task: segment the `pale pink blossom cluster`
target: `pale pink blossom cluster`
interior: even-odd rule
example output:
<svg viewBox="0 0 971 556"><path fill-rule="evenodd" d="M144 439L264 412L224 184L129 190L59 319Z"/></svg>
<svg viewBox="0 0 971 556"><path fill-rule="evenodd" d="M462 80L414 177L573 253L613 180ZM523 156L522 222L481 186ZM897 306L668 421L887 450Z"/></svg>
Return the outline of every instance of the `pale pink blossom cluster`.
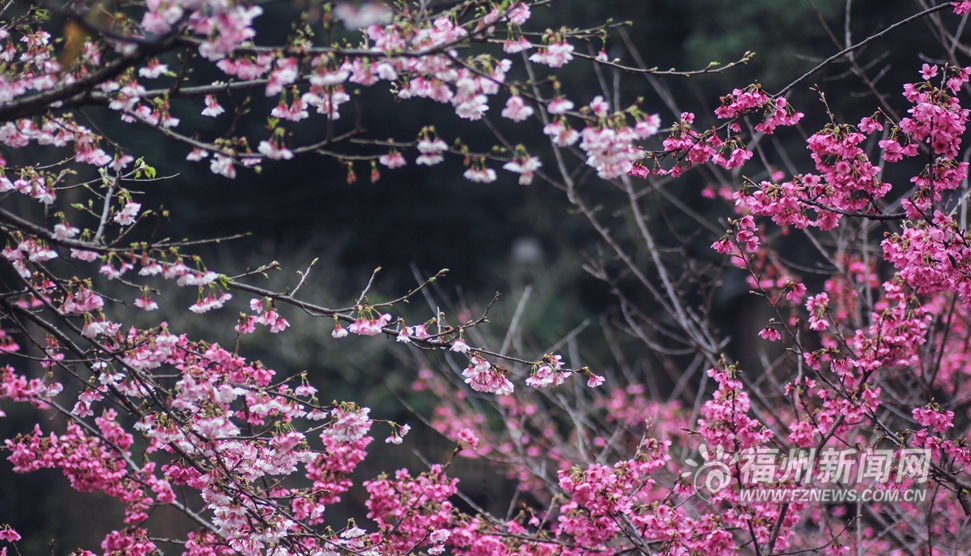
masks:
<svg viewBox="0 0 971 556"><path fill-rule="evenodd" d="M270 328L271 333L275 334L281 332L290 326L289 321L280 315L272 302L266 303L264 299L254 298L250 300L250 309L254 311L257 315L248 315L241 312L239 321L235 328L238 333L243 334L249 334L255 332L255 325L259 324Z"/></svg>
<svg viewBox="0 0 971 556"><path fill-rule="evenodd" d="M530 56L530 61L546 65L555 68L559 68L573 60L574 46L561 39L554 39L553 41L540 47L538 52Z"/></svg>
<svg viewBox="0 0 971 556"><path fill-rule="evenodd" d="M232 298L232 294L224 291L214 295L212 294L206 296L195 304L189 307L189 310L195 313L200 314L207 312L211 310L220 308L228 301Z"/></svg>
<svg viewBox="0 0 971 556"><path fill-rule="evenodd" d="M494 169L486 167L483 161L477 161L463 173L463 176L470 181L480 183L492 183L497 179L497 175Z"/></svg>
<svg viewBox="0 0 971 556"><path fill-rule="evenodd" d="M478 75L465 68L461 68L457 71L455 83L455 92L450 101L455 108L456 115L461 118L473 121L479 120L489 109L489 97L499 92L502 83L512 64L510 60L504 59L497 63L488 76Z"/></svg>
<svg viewBox="0 0 971 556"><path fill-rule="evenodd" d="M116 213L113 220L123 226L130 226L135 223L135 218L138 218L138 213L142 208L142 204L132 201L128 201L125 205L125 207Z"/></svg>
<svg viewBox="0 0 971 556"><path fill-rule="evenodd" d="M592 111L602 119L600 125L585 127L580 134L582 140L579 146L587 155L587 164L597 170L599 176L604 179L610 179L626 175L631 169L635 161L643 157L642 151L634 144L637 140L650 138L658 129L649 124L633 128L628 127L624 118L608 120L609 104L602 97L596 96L590 104Z"/></svg>
<svg viewBox="0 0 971 556"><path fill-rule="evenodd" d="M526 155L504 164L503 168L520 176L518 181L520 185L530 185L533 180L535 171L541 167L542 163L538 157Z"/></svg>
<svg viewBox="0 0 971 556"><path fill-rule="evenodd" d="M380 315L375 318L362 317L357 320L347 328L350 333L366 336L373 336L381 333L383 328L389 324L392 318L390 314L386 313Z"/></svg>
<svg viewBox="0 0 971 556"><path fill-rule="evenodd" d="M365 27L363 48L384 54L380 57L366 55L341 58L332 53L314 55L309 61L289 53L277 57L269 53L235 54L236 50L254 36L253 21L263 13L259 6L230 5L220 0L154 0L148 3L141 24L148 33L170 34L183 25L203 39L198 50L228 76L244 80L264 79L267 96L281 95L281 101L270 115L282 121L297 122L308 117L308 106L332 120L340 119L340 106L351 101L343 86L347 82L368 86L384 81L401 83L396 92L399 99L419 97L453 105L459 118L479 120L489 108L489 98L505 88L504 82L512 61L483 58L458 59L451 47L469 39L469 29L446 15L412 25L382 17ZM170 112L169 102L145 98L149 93L133 76L125 75L102 85L103 92L110 97L109 107L122 113L122 120L173 129L180 123ZM202 147L196 144L187 158L196 162L211 155L210 171L228 178L236 177L236 165L256 166L262 156L272 160L289 160L295 154L279 137L259 141L256 153L217 145ZM625 126L588 132L586 141L591 161L602 176L618 177L629 169L629 162L640 157ZM565 30L548 31L531 61L558 68L571 61L574 48ZM514 2L503 8L495 5L477 25L476 31L503 22L515 35L532 14L528 3ZM518 122L529 119L536 111L513 87L501 115ZM418 164L433 165L440 162L446 149L440 141L427 139L418 143ZM561 146L571 145L580 138L562 115L545 130ZM91 141L79 140L78 158L102 166L110 158ZM217 92L205 94L203 115L213 118L225 113ZM171 74L167 66L153 59L138 74L148 80ZM633 134L642 139L657 133L656 115L638 121ZM486 183L494 181L494 170L474 167L467 175L469 180ZM573 104L559 97L550 104L550 114L563 115ZM514 53L532 46L521 34L506 47ZM511 168L525 185L531 182L533 169L518 171L515 160ZM403 159L393 155L380 161L391 168L402 165ZM50 59L49 47L43 38L38 50ZM293 97L291 105L283 101L288 95ZM306 81L310 82L306 92L300 92ZM273 133L284 130L275 126ZM351 9L342 3L341 10Z"/></svg>
<svg viewBox="0 0 971 556"><path fill-rule="evenodd" d="M543 132L559 147L567 147L573 145L580 138L580 133L571 127L565 117L560 116L550 123L544 126Z"/></svg>
<svg viewBox="0 0 971 556"><path fill-rule="evenodd" d="M417 148L421 154L416 160L416 164L431 166L439 163L445 158L441 155L448 150L448 146L442 139L436 139L432 140L426 138L419 140Z"/></svg>
<svg viewBox="0 0 971 556"><path fill-rule="evenodd" d="M465 383L470 385L472 389L481 392L490 393L502 396L512 394L514 390L514 384L506 377L506 373L501 369L493 365L484 359L476 356L473 356L468 367L463 371L462 375L465 379Z"/></svg>
<svg viewBox="0 0 971 556"><path fill-rule="evenodd" d="M338 407L331 412L332 421L329 427L325 429L323 433L337 442L346 443L357 441L366 435L371 426L371 421L368 416L370 409L342 403L342 407Z"/></svg>
<svg viewBox="0 0 971 556"><path fill-rule="evenodd" d="M28 262L44 262L57 258L58 254L43 241L32 238L20 242L15 248L7 247L0 251L0 255L11 264L21 277L26 278L30 277L31 273L25 263Z"/></svg>
<svg viewBox="0 0 971 556"><path fill-rule="evenodd" d="M409 336L420 340L428 339L430 336L426 324L420 324L415 326L409 327L407 328L407 332Z"/></svg>
<svg viewBox="0 0 971 556"><path fill-rule="evenodd" d="M562 359L560 355L545 356L543 364L538 366L525 381L527 385L537 388L543 388L549 386L557 387L564 383L566 379L572 375L572 371L563 371Z"/></svg>

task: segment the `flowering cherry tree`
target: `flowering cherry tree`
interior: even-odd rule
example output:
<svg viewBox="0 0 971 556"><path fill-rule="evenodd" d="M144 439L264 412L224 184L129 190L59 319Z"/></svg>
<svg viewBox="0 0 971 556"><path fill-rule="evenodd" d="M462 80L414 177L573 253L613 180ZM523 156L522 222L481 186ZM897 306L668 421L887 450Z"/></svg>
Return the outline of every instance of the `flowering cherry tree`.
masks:
<svg viewBox="0 0 971 556"><path fill-rule="evenodd" d="M44 419L4 443L15 473L57 468L78 492L103 492L125 505L124 519L100 544L104 554L277 555L517 554L563 556L627 554L964 553L971 511L968 438L971 285L965 133L971 69L958 62L970 2L921 3L921 12L855 43L848 29L834 56L774 95L755 84L725 94L710 128L662 94L673 115L669 121L634 102L624 107L619 89L602 78L607 71L652 79L709 73L661 71L608 56L606 42L631 45L627 31L613 23L585 28L533 29L530 17L550 1L471 0L439 9L421 3L310 4L281 44L266 44L252 27L263 11L260 4L219 0L152 0L144 2L2 5L0 67L0 228L6 239L0 346L10 364L0 370L0 408L23 402L64 420L56 431ZM480 330L488 314L452 322L434 311L421 323L405 323L398 309L442 275L389 302L369 303L371 284L347 307L327 308L301 296L310 267L291 288L277 292L258 285L262 269L234 277L207 267L188 241L161 240L145 230L164 213L141 202L137 189L166 164L99 132L81 108L103 106L124 123L187 146L188 158L229 179L263 162L314 153L341 161L351 182L368 167L372 181L406 164L435 166L451 155L463 159L470 182L491 183L501 168L526 185L544 182L561 190L606 246L585 268L613 289L621 308L621 323L673 377L671 394L657 392L618 355L617 372L591 369L553 350L523 359ZM241 352L157 323L147 328L125 325L127 311L156 311L177 286L199 292L189 311L208 314L244 300L234 332L291 334L288 311L334 320L333 342L352 334L401 343L440 355L440 370L422 372L412 387L440 400L427 422L456 446L453 458L418 469L393 469L360 485L367 492L367 519L338 523L327 512L350 490L375 434L394 445L408 443L409 424L388 421L356 402L326 400L305 373L287 379ZM923 480L903 465L881 473L859 472L865 486L891 492L919 486L929 494L924 500L858 504L750 499L752 490L801 490L830 465L822 454L838 448L903 457L916 449L928 453ZM424 97L496 132L496 147L481 152L429 125L397 139L377 138L361 125L355 88L384 87L400 101ZM799 139L805 108L791 105L787 97L818 70L844 58L873 93L872 114L852 125L829 113L830 124ZM765 351L762 369L742 369L725 355L729 339L714 328L711 300L725 279L740 275L772 315L757 335L784 348ZM873 70L855 57L869 42L919 18L930 22L945 57L916 68L900 94L879 92ZM518 485L506 515L475 506L449 471L455 457L484 458ZM714 237L703 257L691 253L689 238L668 246L657 230L665 207L676 207ZM730 216L727 225L700 214L670 192L693 167L709 182L703 194ZM550 140L546 158L510 141L489 119L490 107L511 125L534 126ZM581 64L600 80L602 95L572 99L556 75L560 68ZM240 92L278 99L260 137L241 133L235 122L250 116ZM193 526L179 539L153 533L152 510L161 505L179 511ZM605 185L623 208L624 226L614 227L590 197ZM704 460L726 470L716 483L692 481L689 459L701 446ZM751 481L753 453L789 454L787 464ZM215 118L220 132L207 133L182 124L189 113ZM19 532L2 526L0 554L18 553ZM800 265L787 251L795 240L812 251L816 266ZM786 152L777 136L796 136L810 154ZM297 142L300 125L314 128L313 140ZM23 161L23 153L41 153L57 162Z"/></svg>

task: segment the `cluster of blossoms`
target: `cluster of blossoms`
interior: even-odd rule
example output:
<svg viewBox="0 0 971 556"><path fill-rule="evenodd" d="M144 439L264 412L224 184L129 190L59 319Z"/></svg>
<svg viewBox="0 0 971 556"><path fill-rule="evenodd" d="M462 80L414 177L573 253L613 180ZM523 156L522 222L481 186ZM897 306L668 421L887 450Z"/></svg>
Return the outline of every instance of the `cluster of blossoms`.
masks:
<svg viewBox="0 0 971 556"><path fill-rule="evenodd" d="M761 242L754 217L747 215L733 223L733 229L729 230L727 234L711 245L712 249L722 254L733 254L732 261L736 266L744 268L748 262L746 253L757 253Z"/></svg>
<svg viewBox="0 0 971 556"><path fill-rule="evenodd" d="M524 153L515 159L505 164L502 168L514 173L519 174L519 185L530 185L534 177L534 172L542 166L542 163L538 157L532 156Z"/></svg>
<svg viewBox="0 0 971 556"><path fill-rule="evenodd" d="M554 355L544 358L544 364L538 366L526 380L526 384L535 388L543 388L551 385L555 387L563 384L572 373L568 372L562 372L562 363L560 355Z"/></svg>
<svg viewBox="0 0 971 556"><path fill-rule="evenodd" d="M210 270L180 251L187 243L121 241L149 214L123 185L156 172L73 120L72 108L101 103L127 123L146 126L190 147L189 161L210 158L210 169L219 175L358 138L346 115L354 87L390 83L400 100L420 98L450 106L462 120L481 120L502 94L500 115L516 124L545 121L543 132L558 149L578 144L586 163L603 179L651 174L638 143L658 134L661 119L633 107L617 112L599 95L578 111L553 79L549 101L540 82L513 83L511 60L459 55L462 46L485 40L553 69L570 63L584 31L548 30L535 45L521 29L531 18L531 2L477 2L421 16L369 5L324 11L365 32L358 48L319 47L301 27L280 48L254 45L259 6L218 0L149 0L129 13L131 27L79 38L76 50L56 57L56 40L40 26L18 22L0 25L0 143L13 150L35 144L71 152L72 162L97 169L97 178L80 188L49 166L15 168L0 157L0 193L45 212L38 224L0 206L0 230L7 238L1 257L11 272L0 306L7 331L0 330L0 352L35 361L44 377L0 366L0 400L60 413L65 426L38 425L4 442L15 473L57 468L76 491L104 493L124 506L123 523L100 543L105 554L155 555L166 541L151 533L153 508L168 505L200 526L178 542L187 555L390 555L419 551L462 555L607 556L635 551L729 555L754 546L756 553L912 551L914 542L943 553L942 533L970 512L965 393L971 364L971 237L958 213L968 202L957 194L968 174L959 154L969 112L959 102L971 69L924 64L921 81L904 86L909 116L895 123L879 112L855 125L832 123L806 140L815 172L727 189L738 218L712 247L748 273L747 282L777 313L758 335L786 349L762 377L747 375L695 340L693 372L706 370L695 408L648 398L641 384L592 391L607 381L586 368L566 369L559 354L527 362L470 346L463 334L468 325L411 326L364 303L343 311L320 309L284 293L266 292ZM428 422L467 457L494 457L515 484L521 507L501 518L457 504L458 482L438 463L418 475L405 468L364 483L369 523L328 524L327 508L341 503L382 422L391 428L386 444L403 444L410 426L372 419L371 409L352 402L321 403L305 376L286 378L235 351L172 331L166 323L144 328L123 326L124 300L96 288L100 282L139 292L131 302L142 310L158 309L156 286L167 281L200 291L189 311L204 314L232 302L231 288L257 295L235 325L239 334L288 331L285 304L337 320L332 337L383 335L442 354L454 373L421 372L414 390L438 399ZM751 465L740 465L747 450L877 448L873 431L895 451L924 447L941 495L926 504L903 504L855 516L856 537L846 535L845 506L741 503ZM683 112L655 158L674 157L674 167L653 169L671 177L706 162L737 171L754 156L739 120L761 112L756 134L772 134L803 119L788 102L753 86L731 92L715 112L729 134L694 129L694 114ZM498 178L486 161L498 159L527 186L544 165L522 145L479 155L425 127L413 142L359 142L383 149L368 160L392 169L408 164L402 150L415 149L415 165L437 166L449 152L466 157L467 179L488 184ZM267 138L223 137L210 143L183 131L181 97L198 97L203 116L230 122L230 92L253 87L274 98ZM819 291L798 279L776 247L770 224L836 234L814 244L834 270ZM689 481L677 460L704 443L728 471L717 493ZM896 215L885 212L894 188L882 179L884 165L922 154L929 157ZM312 119L311 107L328 122L322 142L299 147L287 125ZM852 222L899 220L876 249ZM224 84L195 83L195 64L211 64L229 80ZM69 187L91 197L69 216L56 211ZM188 64L178 74L154 56L180 50ZM765 477L774 488L797 489L803 479L780 473ZM684 328L702 319L692 310L670 310L671 321ZM587 377L587 389L551 391L576 373ZM886 490L903 488L902 471L873 482ZM82 277L60 278L60 259L67 259ZM18 543L21 535L3 524L0 543ZM971 2L952 2L955 14L971 14ZM822 470L822 460L805 460L807 473ZM868 141L882 149L882 160L866 151ZM657 331L679 342L665 321ZM497 363L503 358L523 366L509 370ZM676 303L669 284L665 310ZM686 370L676 393L692 381ZM98 226L75 227L90 216Z"/></svg>
<svg viewBox="0 0 971 556"><path fill-rule="evenodd" d="M563 384L568 378L574 374L573 371L563 369L562 357L559 355L547 355L543 357L542 363L535 366L530 375L525 381L527 385L539 389L550 386L557 387ZM587 385L592 388L602 385L605 381L604 377L592 373L585 368L580 371L588 375Z"/></svg>
<svg viewBox="0 0 971 556"><path fill-rule="evenodd" d="M243 554L290 554L336 546L393 552L405 543L426 544L433 553L442 553L452 537L455 516L445 500L455 493L455 481L437 471L424 475L416 493L424 510L441 503L442 512L409 528L400 525L382 537L367 537L363 529L350 525L338 538L313 532L313 526L324 522L325 507L336 504L353 483L348 477L365 456L373 424L369 409L350 402L320 406L314 388L305 382L294 388L290 380L274 381L275 372L210 343L192 342L165 329L121 331L118 323L98 332L108 349L120 350L91 365L93 384L80 391L65 434L46 433L38 426L33 432L5 441L16 473L27 473L43 468L60 469L79 492L105 492L125 504L125 529L109 532L101 546L108 553L149 554L159 549L146 528L152 506L165 505L188 511L172 489L193 489L205 503L206 530L192 534L186 545L188 554L221 553L230 550ZM62 383L26 378L7 366L0 375L0 400L31 403L42 410L65 392ZM84 319L90 327L99 322L106 300L81 284L61 298L46 299L65 317ZM505 371L473 354L469 377L473 389L508 396L514 391ZM144 276L159 275L191 285L207 286L217 279L208 272L190 272L182 261L164 264L148 257L141 262ZM112 409L95 418L100 406L116 398L142 403L133 432L127 432ZM252 298L249 307L257 315L240 319L272 326L281 319L271 298ZM371 319L361 318L349 327L363 336L390 323L390 314ZM377 481L365 484L372 496L369 506L382 531L378 508L388 502ZM136 464L131 452L135 434L141 434L149 459ZM401 444L411 427L392 423L388 444ZM317 446L297 423L322 420ZM430 338L425 325L401 328L417 341ZM312 481L312 486L284 486L286 478L300 473ZM465 428L458 438L460 445L474 449L479 439ZM456 354L470 351L468 345L458 338L450 343ZM66 347L52 341L48 352L78 349L68 340ZM432 477L444 487L433 496L425 477ZM6 341L4 351L15 352L19 347ZM559 355L546 359L560 370ZM163 399L164 407L152 408L152 399ZM411 508L408 500L398 497L397 502ZM3 538L18 541L13 531ZM397 477L403 481L409 476L402 470ZM92 429L85 420L94 417Z"/></svg>
<svg viewBox="0 0 971 556"><path fill-rule="evenodd" d="M368 318L364 317L360 318L350 325L348 329L352 333L367 336L373 336L379 334L385 326L389 324L391 320L391 315L386 313L374 318Z"/></svg>
<svg viewBox="0 0 971 556"><path fill-rule="evenodd" d="M79 417L92 414L89 406L120 392L133 399L162 395L168 398L169 411L143 412L134 430L145 438L147 454L169 454L159 461L136 464L130 452L134 437L119 424L116 412L109 408L90 426L84 421L68 421L66 434L45 434L38 425L33 432L5 441L15 472L24 473L43 468L60 469L76 491L103 492L125 503L125 530L108 533L102 546L108 553L147 554L157 549L140 525L149 519L148 509L159 504L183 508L172 487L197 489L212 515L209 530L195 536L191 555L231 549L243 554L259 554L281 544L310 525L321 522L324 508L340 501L340 494L352 486L348 476L365 456L370 426L369 410L346 402L328 410L317 407L314 388L306 384L292 389L285 383L271 384L274 372L212 345L189 343L184 336L160 335L153 343L140 342L123 360L126 371L114 370L121 361L102 366L99 391L85 390L81 397L87 408ZM29 381L8 368L3 372L0 399L27 401L43 406L60 391L60 385ZM312 487L286 489L267 485L262 493L242 486L264 477L284 478L301 470L314 482ZM321 447L312 449L303 433L279 425L301 419L319 420L330 416L320 433ZM182 370L171 388L149 378L148 371L161 366ZM326 538L299 541L293 550L319 550L330 543ZM240 436L244 424L263 432L256 436ZM407 435L408 426L396 427L395 437Z"/></svg>
<svg viewBox="0 0 971 556"><path fill-rule="evenodd" d="M714 111L717 118L733 120L728 128L737 133L741 131L740 118L750 113L763 110L764 114L762 122L755 126L755 131L767 134L772 134L778 126L794 126L802 119L803 114L794 110L785 98L771 99L757 84L750 86L744 90L735 89L732 93L721 98L722 105Z"/></svg>
<svg viewBox="0 0 971 556"><path fill-rule="evenodd" d="M632 128L627 125L627 118L623 114L611 116L609 103L597 95L589 105L593 113L599 120L598 124L585 127L580 133L581 141L579 147L588 154L587 164L596 169L599 177L606 179L615 178L626 174L633 168L634 162L643 157L643 153L634 143L638 140L648 139L656 133L660 124L659 120L655 115L639 122Z"/></svg>
<svg viewBox="0 0 971 556"><path fill-rule="evenodd" d="M265 299L253 298L250 302L250 309L257 313L254 315L248 315L244 313L240 313L239 322L234 329L241 334L248 334L255 332L255 325L258 324L269 327L272 333L278 333L286 329L290 326L288 321L278 313L274 304ZM269 304L269 309L265 308Z"/></svg>
<svg viewBox="0 0 971 556"><path fill-rule="evenodd" d="M955 220L940 211L935 211L932 222L921 220L886 238L882 243L884 258L898 270L900 278L910 287L916 291L926 295L944 291L956 293L966 308L971 308L971 279L966 270L971 264L971 250L968 246L970 238L967 230L962 230Z"/></svg>
<svg viewBox="0 0 971 556"><path fill-rule="evenodd" d="M505 84L512 61L482 56L461 59L451 48L464 42L485 25L503 24L514 34L531 18L530 5L516 1L503 9L495 5L483 18L461 23L448 13L429 21L411 21L402 14L390 21L379 17L365 29L359 55L348 57L332 51L317 52L307 31L300 33L275 55L269 50L254 55L241 47L254 37L253 21L263 13L259 6L230 6L222 2L202 3L160 0L149 4L141 22L145 32L166 36L176 34L188 19L187 30L202 38L197 52L218 67L233 84L265 79L265 95L281 97L271 114L270 138L237 137L206 144L177 132L180 123L162 89L149 89L139 80L176 79L176 89L201 91L204 117L230 116L219 100L224 95L218 86L188 86L185 71L179 76L155 58L148 59L145 66L100 83L96 97L121 113L122 120L163 130L166 135L192 146L188 160L199 161L210 157L211 172L234 179L238 165L254 167L264 159L285 161L310 148L290 146L290 132L280 122L299 122L309 117L309 107L333 121L340 119L341 107L352 99L344 88L347 83L369 87L381 82L393 82L398 99L423 98L452 105L460 119L479 120L489 109L489 98L508 90L502 116L517 122L528 120L543 106L556 118L544 129L561 146L573 145L581 136L566 120L573 103L558 94L552 100L530 99L518 93L516 84ZM660 122L656 115L639 118L631 129L622 113L606 119L608 106L599 96L590 104L601 123L586 126L581 145L588 154L588 161L603 177L617 177L629 171L642 152L634 143L655 135ZM43 145L75 142L77 160L120 171L130 163L132 158L119 152L113 159L98 146L101 138L66 117L44 116L39 130L30 118L7 124L0 140L17 148L35 140ZM570 32L547 32L530 61L557 69L573 60ZM110 55L101 44L86 41L82 54L66 69L65 82L88 75ZM423 132L416 143L398 143L404 148L417 147L416 164L429 166L441 162L448 144ZM531 184L533 172L540 167L538 159L527 156L508 161L503 168L517 174L522 185ZM391 141L392 151L372 158L391 169L406 165L406 159ZM495 180L495 171L481 163L465 172L469 180L488 183ZM37 39L35 60L54 64L48 36L42 34ZM535 47L527 39L519 37L517 52ZM31 89L15 87L11 100L17 100ZM133 57L139 54L133 42L124 45ZM44 195L45 188L32 187L33 195ZM306 51L306 56L295 56L293 51ZM251 142L259 143L253 152ZM119 217L130 220L125 212Z"/></svg>
<svg viewBox="0 0 971 556"><path fill-rule="evenodd" d="M430 554L441 554L444 549L443 543L450 538L455 510L448 499L457 493L458 479L447 477L441 465L433 465L430 470L414 478L404 469L397 471L392 479L385 476L363 483L370 497L367 502L368 518L373 520L388 541L390 552L405 553L418 547L425 546Z"/></svg>
<svg viewBox="0 0 971 556"><path fill-rule="evenodd" d="M530 61L541 64L547 65L554 68L558 68L570 62L573 58L574 47L570 44L561 36L552 35L548 37L544 37L544 45L539 48L538 52L530 56Z"/></svg>
<svg viewBox="0 0 971 556"><path fill-rule="evenodd" d="M780 226L813 227L828 230L835 228L846 214L880 214L878 202L890 193L893 185L879 180L880 171L861 146L868 135L885 130L878 113L862 120L858 126L844 124L827 126L824 130L813 135L807 143L819 174L801 175L781 184L762 182L757 188L739 193L737 201L755 214L769 216ZM911 180L917 187L917 192L902 201L908 218L914 220L931 219L930 206L941 201L943 193L958 188L967 175L967 163L956 161L969 111L961 107L954 92L967 82L971 69L945 66L944 86L936 87L928 81L904 86L904 97L913 105L908 112L913 115L892 126L888 137L879 141L885 162L894 162L919 153L918 145L926 144L934 156L925 169ZM939 68L927 66L921 74L928 79L936 75ZM811 218L806 211L816 211L816 218Z"/></svg>
<svg viewBox="0 0 971 556"><path fill-rule="evenodd" d="M187 158L195 162L211 156L210 171L233 179L237 166L254 167L263 159L288 160L302 150L289 145L291 132L280 123L307 120L311 108L333 122L341 118L341 107L352 100L344 87L349 84L370 87L384 81L393 83L398 99L422 98L452 105L460 119L479 120L489 109L489 99L504 91L510 93L501 114L517 123L532 118L537 108L505 80L513 62L488 56L459 57L453 48L470 40L474 34L494 33L496 24L504 26L508 32L519 36L510 52L538 48L529 60L557 69L573 60L571 34L565 30L546 32L540 45L532 45L520 32L531 16L530 3L519 1L500 6L489 3L489 10L470 20L458 21L459 10L447 11L432 19L416 18L406 12L393 17L386 8L379 11L382 17L340 18L346 22L366 23L363 40L354 55L313 47L312 31L301 31L276 51L267 47L256 53L245 47L255 38L254 21L264 13L260 6L229 5L219 0L200 2L157 0L148 3L140 18L141 32L164 41L184 31L198 38L194 47L202 59L211 62L234 84L263 80L265 95L281 99L271 112L270 137L259 139L236 137L207 144L178 132L182 120L172 112L182 109L167 98L166 90L198 91L203 103L202 115L218 119L231 116L224 106L226 90L206 84L191 87L186 72L176 73L156 58L148 58L143 67L112 73L112 77L94 83L93 100L107 104L123 121L160 129L168 136L193 147ZM133 159L122 152L113 157L100 147L101 138L69 117L30 112L35 104L29 95L39 91L60 91L90 75L112 58L112 45L122 52L123 58L111 63L129 65L124 55L137 62L143 54L134 42L86 40L79 54L61 68L48 32L26 33L16 79L4 82L0 99L10 103L4 114L38 115L39 121L26 117L2 125L0 141L16 149L32 142L62 146L74 142L76 160L121 172ZM605 175L622 175L611 168L617 157L635 158L630 136L621 132L617 138L587 139L598 168L608 165ZM448 148L438 139L419 138L417 164L434 165ZM18 188L51 204L54 194L42 178L27 188L24 179L1 184L6 188ZM560 142L565 145L577 140L563 116L567 99L546 102L564 130ZM513 161L507 169L522 176L521 181L528 185L537 166L530 158ZM387 155L376 155L386 167L400 167L406 160L395 151ZM470 180L489 182L495 171L485 168L471 171ZM131 223L137 204L118 213L119 222ZM150 88L149 81L174 80L174 87ZM639 139L654 134L637 127ZM253 152L251 142L259 144Z"/></svg>
<svg viewBox="0 0 971 556"><path fill-rule="evenodd" d="M753 156L752 151L745 147L738 136L731 136L723 140L714 129L700 133L692 128L695 117L694 113L686 112L681 114L679 122L673 128L673 133L663 141L664 151L676 157L676 162L671 168L658 170L663 174L679 176L689 167L711 162L729 170L738 168ZM793 109L784 98L772 99L756 84L744 90L735 89L732 94L722 97L722 105L714 112L719 118L731 120L727 128L736 134L741 131L740 119L759 110L765 111L763 120L754 127L759 132L772 135L778 126L794 126L802 119L803 114Z"/></svg>
<svg viewBox="0 0 971 556"><path fill-rule="evenodd" d="M440 139L431 140L427 137L420 140L417 147L421 155L416 159L416 164L431 166L440 163L444 158L442 154L448 151L448 145Z"/></svg>
<svg viewBox="0 0 971 556"><path fill-rule="evenodd" d="M473 356L468 367L462 374L466 383L470 385L472 389L481 392L492 393L498 395L509 395L513 393L514 389L514 385L506 376L506 372L500 367L492 365L490 362L477 356Z"/></svg>
<svg viewBox="0 0 971 556"><path fill-rule="evenodd" d="M921 74L927 82L904 85L904 98L911 103L910 116L889 127L878 143L887 164L923 153L931 161L911 181L915 188L901 202L904 213L890 216L880 201L890 196L892 185L880 179L884 168L865 151L866 136L885 130L881 112L863 119L858 126L831 124L806 141L818 174L800 174L783 183L749 183L733 195L736 211L744 216L711 247L751 273L748 280L755 291L765 295L782 320L773 319L759 334L765 340L787 342L819 380L800 378L786 384L785 393L793 405L772 418L763 414L758 421L744 414L756 407L733 372L711 371L720 389L704 408L701 432L708 446L717 446L730 454L780 441L818 453L835 438L850 438L870 423L889 431L878 415L888 400L914 420L894 444L897 455L905 448L927 449L931 466L970 461L963 433L954 434L957 404L936 402L928 393L907 398L925 401L917 409L884 392L898 387L897 378L913 369L934 387L953 394L956 367L950 361L967 361L967 343L949 336L967 330L969 237L954 215L941 208L956 200L947 193L960 187L967 174L967 164L957 160L968 113L956 99L971 70L945 65L940 87L931 83L941 68L925 64ZM881 282L878 261L841 252L831 259L839 272L825 282L824 291L809 296L801 312L807 286L794 280L760 231L754 216L767 217L778 226L832 230L847 225L848 217L903 221L882 242L883 260L892 264L890 276ZM692 118L682 118L682 128L665 148L683 153L689 165L710 161L724 166L714 153L718 141L685 128ZM717 111L719 117L736 118L770 101L759 89L735 90ZM781 102L757 131L770 133L779 125L791 125L798 114L783 110ZM781 534L775 542L802 544L787 528L794 523L791 516L777 516ZM939 509L942 515L964 515L969 511L966 502L949 498ZM875 482L876 488L899 489L910 480L903 475ZM798 488L801 480L790 478L771 483L776 488ZM726 488L712 499L730 503L738 491ZM758 543L769 541L771 530L752 531ZM946 327L934 328L941 312L949 313ZM734 122L728 129L742 131ZM818 461L808 460L809 470Z"/></svg>

